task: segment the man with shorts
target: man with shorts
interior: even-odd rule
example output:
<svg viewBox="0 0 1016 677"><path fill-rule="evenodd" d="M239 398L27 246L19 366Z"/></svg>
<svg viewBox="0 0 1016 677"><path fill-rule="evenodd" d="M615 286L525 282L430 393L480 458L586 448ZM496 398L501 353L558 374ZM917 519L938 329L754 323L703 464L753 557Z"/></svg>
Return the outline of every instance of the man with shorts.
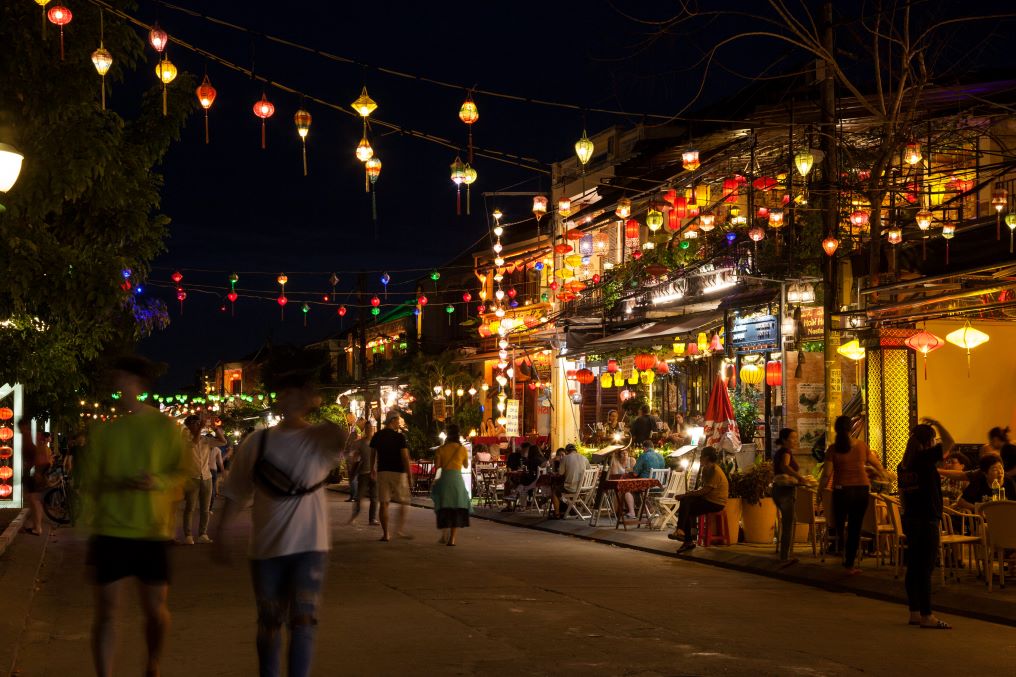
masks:
<svg viewBox="0 0 1016 677"><path fill-rule="evenodd" d="M405 436L401 433L402 419L398 411L390 410L385 417L385 427L371 438L370 445L375 451L371 476L377 483L380 506L379 513L383 534L380 540L386 542L391 541L388 505L393 500L401 504L396 532L399 537L410 538L404 531L407 509L410 499L409 481L411 465L408 446Z"/></svg>
<svg viewBox="0 0 1016 677"><path fill-rule="evenodd" d="M139 401L138 396L149 390L154 376L153 364L140 357L122 357L114 363L111 374L112 390L121 392L125 415L93 427L88 454L79 460L83 517L91 532L89 560L97 588L92 640L93 659L97 676L111 677L114 673L116 614L128 578L136 578L146 624L145 631L148 653L145 675L156 676L160 674L160 658L171 619L167 605L169 581L168 551L174 534L175 502L180 499L183 482L192 473L189 450L178 426L157 410Z"/></svg>

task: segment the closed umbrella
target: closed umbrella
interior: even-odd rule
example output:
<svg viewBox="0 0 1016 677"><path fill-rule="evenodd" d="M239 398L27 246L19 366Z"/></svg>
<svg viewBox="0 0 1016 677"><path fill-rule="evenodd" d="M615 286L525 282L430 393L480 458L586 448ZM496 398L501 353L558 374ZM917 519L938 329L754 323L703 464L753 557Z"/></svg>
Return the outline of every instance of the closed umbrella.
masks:
<svg viewBox="0 0 1016 677"><path fill-rule="evenodd" d="M705 420L702 446L711 446L720 451L736 453L742 446L732 406L724 380L718 375L712 388L704 416Z"/></svg>

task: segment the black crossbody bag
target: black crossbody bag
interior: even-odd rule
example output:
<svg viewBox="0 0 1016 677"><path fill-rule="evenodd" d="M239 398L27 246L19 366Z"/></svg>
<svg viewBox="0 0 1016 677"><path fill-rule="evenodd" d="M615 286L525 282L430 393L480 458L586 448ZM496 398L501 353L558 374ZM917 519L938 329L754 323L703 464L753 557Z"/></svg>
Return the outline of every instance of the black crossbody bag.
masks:
<svg viewBox="0 0 1016 677"><path fill-rule="evenodd" d="M316 491L325 485L327 481L327 477L321 481L309 487L304 487L291 479L286 472L280 469L264 457L267 443L268 428L263 431L259 444L258 454L253 469L253 478L256 484L268 494L278 498L284 498L304 495Z"/></svg>

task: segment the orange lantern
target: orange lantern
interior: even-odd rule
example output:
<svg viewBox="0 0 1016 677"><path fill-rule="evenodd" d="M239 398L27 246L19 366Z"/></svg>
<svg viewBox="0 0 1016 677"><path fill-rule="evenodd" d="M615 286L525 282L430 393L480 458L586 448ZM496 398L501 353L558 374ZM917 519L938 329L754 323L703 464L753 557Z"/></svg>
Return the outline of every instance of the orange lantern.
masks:
<svg viewBox="0 0 1016 677"><path fill-rule="evenodd" d="M632 207L630 198L620 198L617 203L615 210L615 214L620 218L625 219L630 216Z"/></svg>
<svg viewBox="0 0 1016 677"><path fill-rule="evenodd" d="M830 257L834 255L839 246L839 242L834 236L830 235L823 240L822 245L824 252Z"/></svg>
<svg viewBox="0 0 1016 677"><path fill-rule="evenodd" d="M782 362L778 360L766 362L765 375L765 380L767 385L773 387L782 386L783 382L782 373Z"/></svg>
<svg viewBox="0 0 1016 677"><path fill-rule="evenodd" d="M0 498L5 498L9 497L13 493L13 489L10 485L4 484L0 484Z"/></svg>
<svg viewBox="0 0 1016 677"><path fill-rule="evenodd" d="M208 111L213 104L217 94L216 90L211 84L209 78L206 73L201 84L196 90L197 97L201 106L204 110L205 116L205 141L207 145L210 141L209 132L209 126Z"/></svg>
<svg viewBox="0 0 1016 677"><path fill-rule="evenodd" d="M655 368L658 375L665 376L669 374L670 369L668 363L661 361L657 363Z"/></svg>
<svg viewBox="0 0 1016 677"><path fill-rule="evenodd" d="M13 410L7 407L2 407L0 410L0 420L5 421L11 420L13 418L14 414Z"/></svg>
<svg viewBox="0 0 1016 677"><path fill-rule="evenodd" d="M904 342L907 347L923 355L924 359L924 378L927 379L927 357L929 353L944 346L945 342L943 339L932 333L922 329L921 331L907 338Z"/></svg>
<svg viewBox="0 0 1016 677"><path fill-rule="evenodd" d="M569 253L573 250L573 246L566 244L562 243L554 246L555 253L563 255Z"/></svg>
<svg viewBox="0 0 1016 677"><path fill-rule="evenodd" d="M0 466L0 480L5 481L10 480L13 476L13 468L6 466Z"/></svg>
<svg viewBox="0 0 1016 677"><path fill-rule="evenodd" d="M573 228L566 231L565 238L573 241L581 239L583 236L583 232L578 229Z"/></svg>
<svg viewBox="0 0 1016 677"><path fill-rule="evenodd" d="M628 219L625 223L625 237L628 239L638 239L640 234L640 225L638 221L634 219Z"/></svg>
<svg viewBox="0 0 1016 677"><path fill-rule="evenodd" d="M14 436L14 430L8 427L0 427L0 441L7 441L11 440Z"/></svg>
<svg viewBox="0 0 1016 677"><path fill-rule="evenodd" d="M254 104L253 109L255 115L261 119L261 148L266 149L266 120L274 114L275 108L273 104L267 100L266 95L263 93L262 99Z"/></svg>
<svg viewBox="0 0 1016 677"><path fill-rule="evenodd" d="M579 383L584 385L591 384L595 380L595 376L591 370L587 368L583 368L576 372L575 380Z"/></svg>
<svg viewBox="0 0 1016 677"><path fill-rule="evenodd" d="M0 459L10 459L13 455L13 451L12 447L4 445L6 446L0 446Z"/></svg>
<svg viewBox="0 0 1016 677"><path fill-rule="evenodd" d="M64 59L64 51L63 26L71 22L73 17L72 13L67 7L60 5L56 5L49 10L47 14L48 20L59 27L60 35L60 57L62 62Z"/></svg>
<svg viewBox="0 0 1016 677"><path fill-rule="evenodd" d="M635 368L639 371L645 371L653 369L657 363L657 359L655 355L650 353L643 353L635 356L634 361Z"/></svg>

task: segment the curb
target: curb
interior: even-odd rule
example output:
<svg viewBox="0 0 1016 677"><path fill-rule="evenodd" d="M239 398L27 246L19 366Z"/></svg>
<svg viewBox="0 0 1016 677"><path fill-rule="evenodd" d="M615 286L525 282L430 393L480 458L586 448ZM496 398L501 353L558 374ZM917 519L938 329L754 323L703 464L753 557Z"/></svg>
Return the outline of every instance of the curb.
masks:
<svg viewBox="0 0 1016 677"><path fill-rule="evenodd" d="M13 542L17 534L20 530L27 516L28 509L24 508L19 513L4 530L0 537L0 556L2 556Z"/></svg>

